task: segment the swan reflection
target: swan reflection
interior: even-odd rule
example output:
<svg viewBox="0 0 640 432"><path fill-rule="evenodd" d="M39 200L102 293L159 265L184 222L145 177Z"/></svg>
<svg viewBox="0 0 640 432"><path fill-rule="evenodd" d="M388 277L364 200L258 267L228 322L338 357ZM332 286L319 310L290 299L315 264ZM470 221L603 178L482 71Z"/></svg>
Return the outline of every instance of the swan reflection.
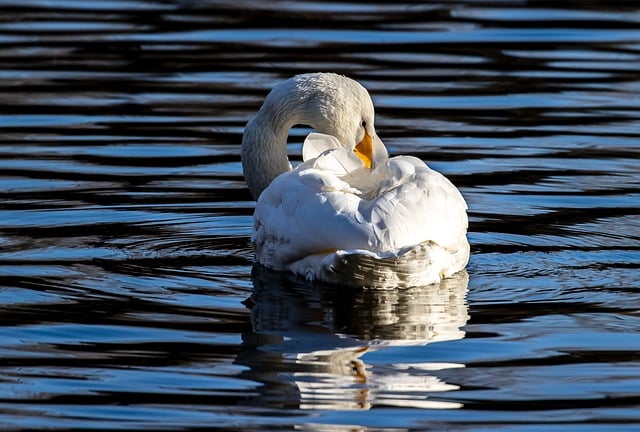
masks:
<svg viewBox="0 0 640 432"><path fill-rule="evenodd" d="M243 334L245 351L238 357L238 362L250 367L246 377L266 384L260 396L260 404L274 405L291 404L294 397L301 409L367 409L375 405L404 406L423 408L458 408L460 404L427 399L431 393L454 390L458 387L436 378L437 371L465 366L453 363L412 362L366 365L362 359L364 354L389 347L425 345L429 343L461 339L465 336L462 328L468 320L466 300L468 274L462 272L437 284L407 289L377 290L357 290L306 283L285 274L277 273L256 266L253 273L254 291L246 303L251 310L252 332Z"/></svg>

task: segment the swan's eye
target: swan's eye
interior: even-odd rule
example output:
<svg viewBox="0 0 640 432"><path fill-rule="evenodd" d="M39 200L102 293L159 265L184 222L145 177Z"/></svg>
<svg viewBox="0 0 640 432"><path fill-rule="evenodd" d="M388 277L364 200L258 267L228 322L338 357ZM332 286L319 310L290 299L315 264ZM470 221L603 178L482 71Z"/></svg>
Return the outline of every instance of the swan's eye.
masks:
<svg viewBox="0 0 640 432"><path fill-rule="evenodd" d="M367 122L363 120L361 124L363 128L366 128L367 124Z"/></svg>

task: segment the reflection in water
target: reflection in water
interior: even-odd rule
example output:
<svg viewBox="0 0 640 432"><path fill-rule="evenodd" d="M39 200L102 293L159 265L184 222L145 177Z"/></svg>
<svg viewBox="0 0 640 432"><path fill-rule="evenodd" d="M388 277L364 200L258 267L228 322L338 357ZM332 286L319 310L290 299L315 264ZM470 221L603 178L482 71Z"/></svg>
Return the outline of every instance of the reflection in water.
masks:
<svg viewBox="0 0 640 432"><path fill-rule="evenodd" d="M462 339L465 335L461 328L468 320L466 297L469 276L464 271L438 284L399 290L348 290L338 287L310 284L285 274L272 272L256 266L253 273L254 291L246 303L251 310L252 332L243 334L245 351L239 355L238 362L250 367L246 377L264 384L259 403L278 406L291 401L295 392L301 409L368 409L376 405L428 408L460 408L460 403L427 400L429 393L456 390L457 386L445 383L433 375L434 371L465 366L461 364L421 362L367 365L361 358L364 354L390 346L420 346L432 342Z"/></svg>
<svg viewBox="0 0 640 432"><path fill-rule="evenodd" d="M0 407L1 430L65 429L307 430L310 422L330 431L372 428L395 430L637 430L640 423L640 170L640 2L616 0L559 2L486 0L433 2L145 1L3 0L0 4ZM323 70L344 73L366 84L377 107L376 126L392 154L413 154L453 179L469 203L471 255L466 336L461 340L422 345L430 341L459 338L467 315L463 287L367 292L305 287L272 274L249 281L253 259L250 238L254 205L242 176L239 151L243 127L275 83L298 73ZM293 129L288 154L295 160L308 129ZM410 408L435 401L463 403L464 409L432 410ZM299 407L345 407L384 407L373 411L301 411ZM465 368L439 370L436 362L461 363ZM461 390L435 392L455 383Z"/></svg>

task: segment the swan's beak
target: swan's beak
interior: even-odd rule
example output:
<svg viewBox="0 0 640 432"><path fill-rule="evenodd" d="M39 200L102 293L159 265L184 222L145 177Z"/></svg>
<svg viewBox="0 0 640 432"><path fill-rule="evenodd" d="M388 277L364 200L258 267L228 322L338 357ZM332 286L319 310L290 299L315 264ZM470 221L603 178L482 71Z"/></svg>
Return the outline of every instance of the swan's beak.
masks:
<svg viewBox="0 0 640 432"><path fill-rule="evenodd" d="M367 169L371 169L372 165L373 157L373 140L371 136L365 131L364 136L354 149L355 154L361 159Z"/></svg>

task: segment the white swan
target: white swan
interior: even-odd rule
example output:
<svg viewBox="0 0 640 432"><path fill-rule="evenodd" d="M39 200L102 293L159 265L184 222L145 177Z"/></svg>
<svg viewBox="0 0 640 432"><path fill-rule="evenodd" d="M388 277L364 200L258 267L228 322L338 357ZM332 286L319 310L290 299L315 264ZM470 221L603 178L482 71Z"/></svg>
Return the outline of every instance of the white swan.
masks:
<svg viewBox="0 0 640 432"><path fill-rule="evenodd" d="M253 196L257 199L252 239L258 263L271 269L292 272L310 279L352 286L405 287L435 283L463 269L469 258L469 246L466 236L467 226L466 203L457 189L443 176L415 157L405 156L389 158L382 142L375 133L373 104L367 90L354 80L331 73L310 73L296 76L275 86L256 115L245 126L241 152L244 177ZM308 135L303 147L304 162L292 169L287 157L286 143L289 130L296 124L309 125L318 132Z"/></svg>

